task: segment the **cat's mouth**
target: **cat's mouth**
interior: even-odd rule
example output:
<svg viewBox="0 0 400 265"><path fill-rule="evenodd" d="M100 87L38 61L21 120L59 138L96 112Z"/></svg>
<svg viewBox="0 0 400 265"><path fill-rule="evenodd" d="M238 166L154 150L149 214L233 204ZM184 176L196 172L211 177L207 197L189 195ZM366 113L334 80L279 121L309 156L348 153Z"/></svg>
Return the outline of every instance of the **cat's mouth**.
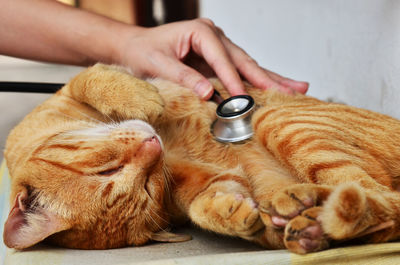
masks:
<svg viewBox="0 0 400 265"><path fill-rule="evenodd" d="M146 170L146 175L152 174L160 160L162 156L162 146L157 136L155 135L147 138L142 141L142 144L136 152L135 155L138 159L139 157L141 161L140 163L142 168Z"/></svg>
<svg viewBox="0 0 400 265"><path fill-rule="evenodd" d="M160 163L159 163L162 158L162 144L157 136L153 136L143 140L142 145L139 149L140 154L148 157L148 161L145 166L146 170L146 177L144 185L144 189L151 198L153 198L152 190L151 186L155 184L152 181L154 177L158 180L158 172L157 172L160 168Z"/></svg>

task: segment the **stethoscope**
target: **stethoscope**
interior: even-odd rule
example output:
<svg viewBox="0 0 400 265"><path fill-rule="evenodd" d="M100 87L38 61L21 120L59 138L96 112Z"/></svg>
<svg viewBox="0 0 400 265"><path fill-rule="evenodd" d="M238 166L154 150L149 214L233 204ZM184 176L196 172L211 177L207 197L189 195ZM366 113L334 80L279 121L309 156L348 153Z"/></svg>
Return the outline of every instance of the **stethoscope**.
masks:
<svg viewBox="0 0 400 265"><path fill-rule="evenodd" d="M241 95L233 96L224 100L223 101L220 95L215 89L211 100L218 104L216 111L216 119L211 126L211 132L217 141L225 143L235 143L242 142L252 137L253 133L251 123L251 117L254 111L255 103L253 98L248 95Z"/></svg>
<svg viewBox="0 0 400 265"><path fill-rule="evenodd" d="M252 137L253 133L251 125L251 118L255 105L254 99L248 95L240 95L231 97L223 100L218 91L214 90L214 94L210 99L219 105L216 110L216 119L212 124L210 129L216 140L223 143L240 143ZM20 92L43 93L54 93L64 85L60 83L45 83L23 82L0 82L0 92Z"/></svg>

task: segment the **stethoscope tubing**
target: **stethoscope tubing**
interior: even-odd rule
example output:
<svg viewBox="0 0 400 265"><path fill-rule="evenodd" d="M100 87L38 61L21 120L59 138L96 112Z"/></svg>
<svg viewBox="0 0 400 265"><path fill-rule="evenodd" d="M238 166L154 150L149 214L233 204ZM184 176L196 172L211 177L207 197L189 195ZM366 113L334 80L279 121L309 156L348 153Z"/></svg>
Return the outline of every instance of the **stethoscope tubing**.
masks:
<svg viewBox="0 0 400 265"><path fill-rule="evenodd" d="M32 93L48 93L48 94L57 92L64 84L60 83L54 83L34 82L30 82L0 81L0 92L11 92Z"/></svg>

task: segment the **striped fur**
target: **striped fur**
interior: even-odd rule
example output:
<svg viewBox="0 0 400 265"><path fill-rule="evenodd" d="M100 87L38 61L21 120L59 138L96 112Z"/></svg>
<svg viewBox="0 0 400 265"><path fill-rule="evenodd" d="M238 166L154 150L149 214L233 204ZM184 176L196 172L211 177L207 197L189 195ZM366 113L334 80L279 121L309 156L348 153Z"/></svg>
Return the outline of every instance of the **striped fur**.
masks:
<svg viewBox="0 0 400 265"><path fill-rule="evenodd" d="M356 238L369 242L383 242L396 239L399 233L399 196L397 191L400 173L400 138L397 133L400 129L399 121L384 115L340 104L327 103L301 95L285 95L272 91L262 91L248 86L248 91L256 99L257 109L252 120L255 133L253 139L241 144L224 144L216 142L210 132L210 127L215 117L215 103L201 101L189 90L160 79L144 81L134 78L117 67L98 64L82 72L51 98L39 106L12 131L8 139L5 154L12 178L10 215L5 225L4 241L10 248L23 249L44 240L64 247L91 249L102 249L144 244L150 240L165 241L181 241L189 238L166 232L167 227L190 220L204 229L253 241L269 248L287 248L299 254L328 248L331 242L340 242ZM211 80L225 98L228 94L217 80Z"/></svg>

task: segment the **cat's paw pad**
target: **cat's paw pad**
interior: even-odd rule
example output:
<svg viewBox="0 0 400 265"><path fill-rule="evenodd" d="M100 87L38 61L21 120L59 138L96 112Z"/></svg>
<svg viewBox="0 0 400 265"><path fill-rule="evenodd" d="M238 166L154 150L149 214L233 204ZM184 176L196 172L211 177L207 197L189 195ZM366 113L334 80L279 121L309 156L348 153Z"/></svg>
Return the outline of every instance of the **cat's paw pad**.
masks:
<svg viewBox="0 0 400 265"><path fill-rule="evenodd" d="M301 215L294 218L288 223L285 229L284 236L284 243L288 250L299 254L303 254L317 251L325 249L329 247L329 243L327 238L324 234L323 230L320 224L317 220L318 215L321 211L321 207L314 207L303 211Z"/></svg>
<svg viewBox="0 0 400 265"><path fill-rule="evenodd" d="M257 205L254 200L248 197L246 198L241 194L237 194L225 193L217 192L213 200L212 207L215 213L222 219L221 222L242 237L249 236L253 234L264 226L259 217L259 212L257 208Z"/></svg>
<svg viewBox="0 0 400 265"><path fill-rule="evenodd" d="M318 185L308 184L299 184L297 185L293 185L278 192L274 195L271 201L263 202L260 207L262 217L265 224L271 226L278 228L284 228L290 220L299 215L305 210L315 206L320 205L321 201L325 200L330 191L328 188Z"/></svg>

